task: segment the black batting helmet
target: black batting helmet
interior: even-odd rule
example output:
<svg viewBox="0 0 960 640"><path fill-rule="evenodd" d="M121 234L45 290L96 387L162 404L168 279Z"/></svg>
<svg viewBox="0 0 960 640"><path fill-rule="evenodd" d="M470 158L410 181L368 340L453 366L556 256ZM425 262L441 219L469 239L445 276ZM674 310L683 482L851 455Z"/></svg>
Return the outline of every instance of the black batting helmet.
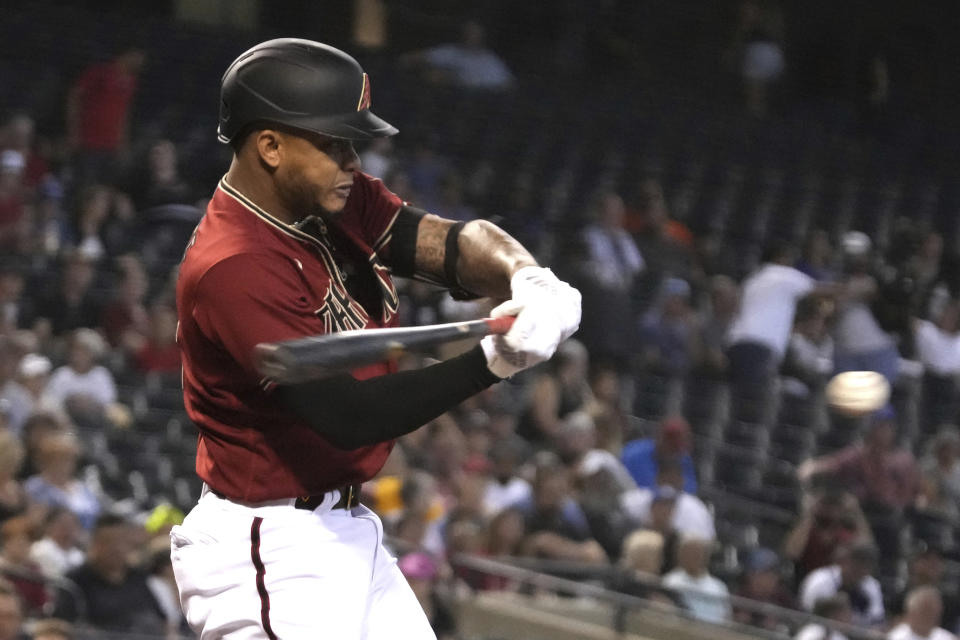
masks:
<svg viewBox="0 0 960 640"><path fill-rule="evenodd" d="M334 137L348 139L367 139L395 135L398 129L370 112L370 80L357 61L347 54L331 46L303 39L281 38L260 43L239 56L227 69L221 81L218 138L223 142L229 142L246 126L256 122L273 122Z"/></svg>

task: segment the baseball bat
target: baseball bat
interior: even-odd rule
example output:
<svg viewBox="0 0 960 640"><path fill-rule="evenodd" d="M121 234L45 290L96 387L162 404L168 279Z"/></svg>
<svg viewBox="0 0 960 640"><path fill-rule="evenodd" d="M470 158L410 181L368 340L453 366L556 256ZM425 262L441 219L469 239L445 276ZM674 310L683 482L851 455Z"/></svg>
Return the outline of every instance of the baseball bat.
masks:
<svg viewBox="0 0 960 640"><path fill-rule="evenodd" d="M278 383L296 383L323 377L369 364L397 358L405 352L417 351L469 337L479 337L490 334L505 334L513 324L515 316L500 317L425 326L346 331L271 343L262 343L255 346L254 360L259 373Z"/></svg>

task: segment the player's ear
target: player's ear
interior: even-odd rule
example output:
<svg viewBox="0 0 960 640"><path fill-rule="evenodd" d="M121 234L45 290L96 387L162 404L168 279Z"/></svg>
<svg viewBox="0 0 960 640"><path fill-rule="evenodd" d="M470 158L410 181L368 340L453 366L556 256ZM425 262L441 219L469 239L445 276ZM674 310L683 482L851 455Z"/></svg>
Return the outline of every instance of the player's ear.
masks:
<svg viewBox="0 0 960 640"><path fill-rule="evenodd" d="M280 162L280 149L282 136L280 132L270 129L264 129L255 132L255 140L257 152L261 162L271 169L276 169Z"/></svg>

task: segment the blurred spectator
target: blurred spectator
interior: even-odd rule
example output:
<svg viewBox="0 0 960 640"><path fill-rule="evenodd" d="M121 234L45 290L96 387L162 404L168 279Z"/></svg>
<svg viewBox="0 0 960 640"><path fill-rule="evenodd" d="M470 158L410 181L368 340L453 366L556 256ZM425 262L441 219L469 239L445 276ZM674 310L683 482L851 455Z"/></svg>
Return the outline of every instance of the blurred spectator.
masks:
<svg viewBox="0 0 960 640"><path fill-rule="evenodd" d="M30 318L32 312L30 299L24 296L25 279L22 265L16 259L13 258L0 262L0 331L5 334L10 333L25 325Z"/></svg>
<svg viewBox="0 0 960 640"><path fill-rule="evenodd" d="M32 244L31 249L35 261L40 261L44 264L56 257L71 239L71 230L63 204L65 196L63 184L58 179L49 175L39 186L31 235Z"/></svg>
<svg viewBox="0 0 960 640"><path fill-rule="evenodd" d="M843 237L845 262L844 296L839 299L838 314L834 332L836 347L835 359L836 371L867 370L882 373L892 385L896 380L899 370L899 355L895 341L881 326L870 306L878 293L878 281L870 274L871 242L864 232L850 231Z"/></svg>
<svg viewBox="0 0 960 640"><path fill-rule="evenodd" d="M32 402L30 394L16 379L16 374L19 357L18 351L13 341L4 335L0 335L0 411L4 414L8 428L16 434L20 433L23 425L32 408Z"/></svg>
<svg viewBox="0 0 960 640"><path fill-rule="evenodd" d="M30 559L29 554L34 532L33 522L26 516L18 516L5 520L0 527L0 574L14 585L19 593L27 616L32 617L41 612L48 599L44 578L38 565Z"/></svg>
<svg viewBox="0 0 960 640"><path fill-rule="evenodd" d="M102 184L86 185L79 195L79 203L75 219L73 245L77 250L91 260L98 261L106 257L113 247L111 240L111 215L120 211L120 206L130 206L124 195L119 195L112 188Z"/></svg>
<svg viewBox="0 0 960 640"><path fill-rule="evenodd" d="M576 469L575 484L578 494L578 501L586 517L591 533L611 559L616 559L621 551L623 540L628 533L636 528L635 523L623 507L621 497L627 486L635 486L632 480L614 455L604 450L593 450L586 455L583 461Z"/></svg>
<svg viewBox="0 0 960 640"><path fill-rule="evenodd" d="M196 199L194 191L190 185L179 173L177 149L172 141L164 139L151 144L144 169L144 174L131 190L131 197L137 211L143 211L152 207L168 204L192 204Z"/></svg>
<svg viewBox="0 0 960 640"><path fill-rule="evenodd" d="M391 172L394 164L393 149L391 138L387 137L376 138L370 142L365 150L360 154L361 170L365 173L385 181L387 177Z"/></svg>
<svg viewBox="0 0 960 640"><path fill-rule="evenodd" d="M805 610L812 611L814 605L819 599L833 596L842 591L848 595L853 612L852 622L860 626L877 628L884 622L885 614L883 599L880 584L871 574L875 569L877 561L877 550L874 546L862 543L838 548L835 557L835 564L815 570L804 579L800 587L799 596L800 603Z"/></svg>
<svg viewBox="0 0 960 640"><path fill-rule="evenodd" d="M677 277L691 282L696 281L695 262L692 250L694 239L690 229L671 216L661 182L654 177L646 177L639 181L639 190L635 210L627 212L624 226L634 237L643 259L645 268L637 287L639 300L648 300L651 294L657 291L664 277Z"/></svg>
<svg viewBox="0 0 960 640"><path fill-rule="evenodd" d="M726 349L726 337L738 313L740 292L737 283L730 277L723 275L716 275L710 279L707 303L703 305L699 311L697 339L695 343L694 361L698 374L713 377L724 373L727 367Z"/></svg>
<svg viewBox="0 0 960 640"><path fill-rule="evenodd" d="M130 345L137 345L130 348L133 352L148 332L148 315L145 305L145 299L149 283L147 273L140 259L134 255L119 256L116 261L120 276L119 284L115 291L114 297L104 308L97 326L101 329L109 344L114 347Z"/></svg>
<svg viewBox="0 0 960 640"><path fill-rule="evenodd" d="M816 291L816 281L791 266L794 262L793 250L788 244L775 244L766 249L759 269L745 279L742 288L743 293L738 315L729 332L729 348L727 352L732 396L735 402L746 401L761 404L766 401L769 389L787 349L793 324L797 300Z"/></svg>
<svg viewBox="0 0 960 640"><path fill-rule="evenodd" d="M659 294L652 307L642 317L640 324L641 367L671 377L682 377L691 368L696 330L696 320L694 311L690 304L691 291L688 282L678 278L665 278L662 283Z"/></svg>
<svg viewBox="0 0 960 640"><path fill-rule="evenodd" d="M488 515L496 514L507 508L530 500L532 496L532 488L529 482L518 474L518 467L523 457L524 444L514 439L502 439L492 445L490 452L490 459L493 466L491 478L486 485L483 500L485 510Z"/></svg>
<svg viewBox="0 0 960 640"><path fill-rule="evenodd" d="M550 454L545 454L537 464L532 500L516 506L525 514L527 536L522 544L523 555L542 558L599 563L606 563L607 556L602 547L592 537L586 516L572 495L568 470Z"/></svg>
<svg viewBox="0 0 960 640"><path fill-rule="evenodd" d="M52 399L46 392L52 369L52 362L45 356L34 353L29 353L20 360L18 368L18 380L22 387L28 392L31 403L30 413L41 411L56 411L59 407L58 402Z"/></svg>
<svg viewBox="0 0 960 640"><path fill-rule="evenodd" d="M888 600L889 619L894 623L901 621L906 609L906 605L909 594L920 587L931 587L940 589L943 597L942 627L952 631L960 630L960 587L952 580L946 579L945 560L942 552L934 545L920 543L908 559L906 581Z"/></svg>
<svg viewBox="0 0 960 640"><path fill-rule="evenodd" d="M552 445L557 435L562 418L574 411L586 407L591 399L588 376L589 364L589 354L587 348L579 341L570 339L561 344L549 362L547 371L538 371L528 387L526 401L517 426L517 434L533 445Z"/></svg>
<svg viewBox="0 0 960 640"><path fill-rule="evenodd" d="M624 439L630 428L630 417L626 411L621 385L621 376L612 364L600 363L590 367L589 379L592 399L586 406L586 410L593 418L596 429L596 443L598 448L619 455L623 447Z"/></svg>
<svg viewBox="0 0 960 640"><path fill-rule="evenodd" d="M682 490L691 494L696 494L698 489L695 468L691 454L691 437L690 426L681 416L671 416L661 421L656 439L647 438L630 441L624 445L622 456L623 463L635 481L638 487L652 489L657 486L658 467L661 460L675 458L679 458L683 468L684 485Z"/></svg>
<svg viewBox="0 0 960 640"><path fill-rule="evenodd" d="M836 552L842 545L873 542L872 532L855 496L849 493L830 491L808 497L801 517L787 535L784 545L784 556L794 562L796 579L801 580L812 571L828 565L832 562Z"/></svg>
<svg viewBox="0 0 960 640"><path fill-rule="evenodd" d="M956 636L939 626L941 622L943 604L941 595L937 588L932 586L923 586L915 589L908 594L906 601L905 620L887 633L887 640L955 640Z"/></svg>
<svg viewBox="0 0 960 640"><path fill-rule="evenodd" d="M66 575L78 587L81 601L63 591L59 591L53 616L70 621L81 619L99 629L106 631L161 635L165 630L165 619L163 611L148 586L146 574L128 567L131 537L128 524L121 518L111 515L103 515L97 521L92 531L85 563Z"/></svg>
<svg viewBox="0 0 960 640"><path fill-rule="evenodd" d="M16 588L8 580L0 579L0 640L22 640L26 637L21 627L23 620L23 606Z"/></svg>
<svg viewBox="0 0 960 640"><path fill-rule="evenodd" d="M519 508L511 507L500 511L492 518L487 528L487 540L485 546L485 554L494 557L508 557L520 555L520 547L525 535L525 518L523 513Z"/></svg>
<svg viewBox="0 0 960 640"><path fill-rule="evenodd" d="M557 439L556 450L561 459L576 476L585 477L603 470L610 474L613 481L613 487L618 493L635 487L636 484L618 457L608 451L596 448L596 428L592 417L585 410L577 410L565 416L561 423Z"/></svg>
<svg viewBox="0 0 960 640"><path fill-rule="evenodd" d="M52 507L59 506L67 508L75 514L85 529L91 529L101 509L99 500L92 490L76 477L78 463L80 455L80 443L72 433L62 432L47 434L38 443L37 473L25 481L24 488L30 500L35 503Z"/></svg>
<svg viewBox="0 0 960 640"><path fill-rule="evenodd" d="M176 340L177 318L175 308L159 302L151 306L149 312L147 337L141 342L134 354L134 360L137 370L146 373L152 372L161 373L179 373L181 368L180 350Z"/></svg>
<svg viewBox="0 0 960 640"><path fill-rule="evenodd" d="M0 430L0 522L10 517L24 513L27 508L26 494L17 479L17 475L22 466L25 454L24 447L14 433L9 430Z"/></svg>
<svg viewBox="0 0 960 640"><path fill-rule="evenodd" d="M110 182L117 177L119 156L126 151L130 138L129 124L131 107L139 74L146 60L145 52L137 47L125 47L110 61L91 65L84 70L70 89L67 101L67 129L68 141L75 154L75 179L78 186L101 181Z"/></svg>
<svg viewBox="0 0 960 640"><path fill-rule="evenodd" d="M45 576L52 578L61 578L69 571L81 565L84 561L85 556L79 545L81 529L76 515L66 507L57 506L49 509L44 520L41 538L31 544L30 557L38 566Z"/></svg>
<svg viewBox="0 0 960 640"><path fill-rule="evenodd" d="M755 116L764 116L768 112L770 87L778 81L785 70L785 59L783 45L783 14L775 3L756 0L746 0L740 3L738 21L733 47L739 61L739 72L742 79L746 109Z"/></svg>
<svg viewBox="0 0 960 640"><path fill-rule="evenodd" d="M44 619L38 621L31 625L31 640L73 640L74 637L72 625L65 621L54 619Z"/></svg>
<svg viewBox="0 0 960 640"><path fill-rule="evenodd" d="M798 301L794 324L781 372L785 376L799 383L798 390L806 391L805 395L822 389L834 371L834 345L827 326L833 306L829 301L811 295Z"/></svg>
<svg viewBox="0 0 960 640"><path fill-rule="evenodd" d="M74 331L71 337L67 364L56 369L51 377L45 392L51 399L67 409L71 415L94 415L99 414L117 400L117 389L112 375L107 368L96 363L106 354L107 345L101 335L92 329L82 328Z"/></svg>
<svg viewBox="0 0 960 640"><path fill-rule="evenodd" d="M942 426L928 444L928 450L921 463L921 469L923 476L924 508L938 511L949 517L960 518L960 464L960 430L954 425Z"/></svg>
<svg viewBox="0 0 960 640"><path fill-rule="evenodd" d="M729 621L732 615L727 586L720 580L709 573L708 568L712 542L693 536L684 536L679 542L676 554L677 568L664 576L663 585L677 591L685 608L695 619L707 622L722 623Z"/></svg>
<svg viewBox="0 0 960 640"><path fill-rule="evenodd" d="M621 560L621 565L646 577L655 578L661 575L664 562L664 540L662 535L656 531L644 530L636 530L624 539Z"/></svg>
<svg viewBox="0 0 960 640"><path fill-rule="evenodd" d="M485 28L477 21L469 21L463 24L461 42L441 45L407 57L407 62L423 63L431 72L431 79L441 84L449 84L470 89L489 91L502 91L510 87L514 81L513 76L501 58L485 44Z"/></svg>
<svg viewBox="0 0 960 640"><path fill-rule="evenodd" d="M60 414L48 411L31 414L25 422L22 433L22 438L26 453L26 458L18 476L20 478L26 478L34 475L39 467L38 460L40 456L41 443L45 440L48 435L67 431L66 421Z"/></svg>
<svg viewBox="0 0 960 640"><path fill-rule="evenodd" d="M841 484L859 499L862 507L869 513L876 508L887 510L900 510L913 505L921 490L921 477L913 455L908 449L897 445L896 414L888 407L875 412L868 420L862 442L852 444L837 452L806 461L799 466L798 473L803 481L819 476L827 476Z"/></svg>
<svg viewBox="0 0 960 640"><path fill-rule="evenodd" d="M834 269L834 250L827 232L822 229L815 229L810 232L804 245L802 254L795 267L816 281L827 282L835 281L837 275Z"/></svg>
<svg viewBox="0 0 960 640"><path fill-rule="evenodd" d="M83 327L95 327L99 321L101 313L101 303L92 289L96 271L96 262L79 250L70 250L63 258L63 270L55 291L50 292L39 300L37 306L38 317L48 321L53 336L59 336L71 330Z"/></svg>
<svg viewBox="0 0 960 640"><path fill-rule="evenodd" d="M960 374L960 301L952 299L936 310L933 322L921 319L914 319L914 340L916 357L923 366L923 402L924 414L922 418L924 426L931 426L955 420L960 409L960 393L958 393L957 378Z"/></svg>
<svg viewBox="0 0 960 640"><path fill-rule="evenodd" d="M743 574L735 595L755 601L784 608L795 608L795 599L783 583L781 571L781 561L776 552L769 548L760 547L749 550L743 565ZM782 630L784 623L774 615L767 615L756 611L734 606L733 619L737 622L772 631Z"/></svg>
<svg viewBox="0 0 960 640"><path fill-rule="evenodd" d="M665 545L663 537L659 532L648 530L639 530L633 532L624 539L620 559L620 565L625 571L622 581L616 585L617 590L638 597L672 606L679 604L677 596L669 590L660 586L660 577L664 564Z"/></svg>
<svg viewBox="0 0 960 640"><path fill-rule="evenodd" d="M154 538L148 545L146 550L148 555L146 566L147 574L146 583L157 604L163 612L166 623L166 637L172 639L188 635L190 631L180 605L179 594L172 566L168 536Z"/></svg>
<svg viewBox="0 0 960 640"><path fill-rule="evenodd" d="M673 529L681 534L692 535L705 539L712 540L716 537L716 533L713 516L701 499L683 490L683 466L678 458L661 460L657 475L657 488L651 489L646 487L631 489L620 496L623 507L636 523L645 527L653 527L653 505L660 501L667 500L673 505L669 521Z"/></svg>
<svg viewBox="0 0 960 640"><path fill-rule="evenodd" d="M47 162L38 151L35 138L35 121L28 113L19 112L11 115L4 125L0 137L0 148L13 150L19 152L25 160L25 168L23 178L24 185L31 189L36 188L47 175L49 170Z"/></svg>
<svg viewBox="0 0 960 640"><path fill-rule="evenodd" d="M637 341L635 326L624 320L634 316L631 296L635 280L644 268L644 261L635 242L624 226L626 209L622 198L614 192L604 192L598 196L593 208L594 220L584 228L581 235L583 243L583 262L575 279L582 294L585 308L604 309L602 313L586 314L581 323L579 336L595 359L612 361L623 367L627 364L626 359L635 352Z"/></svg>
<svg viewBox="0 0 960 640"><path fill-rule="evenodd" d="M418 470L409 470L403 479L400 494L403 508L398 525L398 530L401 525L412 536L415 531L420 533L419 539L408 539L418 547L422 547L438 556L443 554L444 548L442 527L445 510L441 497L437 494L437 481L431 474Z"/></svg>
<svg viewBox="0 0 960 640"><path fill-rule="evenodd" d="M17 254L25 248L25 242L29 231L31 211L24 183L25 161L23 155L18 151L8 149L0 153L0 248L6 253Z"/></svg>
<svg viewBox="0 0 960 640"><path fill-rule="evenodd" d="M408 582L430 623L438 640L453 640L456 636L456 621L450 608L439 594L436 588L436 584L438 577L438 568L436 563L428 554L421 552L414 552L402 556L398 561L398 567Z"/></svg>
<svg viewBox="0 0 960 640"><path fill-rule="evenodd" d="M852 611L849 598L846 593L840 592L833 596L818 599L814 604L812 613L818 617L836 621L845 624L852 624ZM846 636L824 624L817 622L810 622L801 628L794 637L794 640L847 640Z"/></svg>

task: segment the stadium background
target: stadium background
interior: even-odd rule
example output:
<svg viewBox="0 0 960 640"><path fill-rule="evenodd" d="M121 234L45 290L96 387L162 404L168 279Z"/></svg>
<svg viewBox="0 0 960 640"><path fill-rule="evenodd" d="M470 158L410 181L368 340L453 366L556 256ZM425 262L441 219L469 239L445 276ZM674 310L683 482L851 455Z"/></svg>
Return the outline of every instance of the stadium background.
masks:
<svg viewBox="0 0 960 640"><path fill-rule="evenodd" d="M195 432L183 412L169 338L172 273L203 202L229 163L228 148L215 142L217 80L235 55L267 37L296 36L325 41L355 54L372 77L374 107L402 131L390 148L367 150L368 165L409 201L452 217L490 217L585 292L584 353L572 347L554 362L481 398L405 439L382 479L366 487L368 498L392 525L395 546L447 637L606 637L604 628L662 634L795 634L808 619L797 602L800 577L814 567L791 561L786 547L827 494L867 520L888 616L873 628L845 628L848 637L886 632L905 590L917 584L913 565L935 555L944 596L956 609L957 453L955 377L960 368L956 320L947 318L958 293L960 185L957 176L960 7L956 3L700 1L510 3L492 0L458 8L438 1L183 2L7 3L0 29L0 110L4 117L0 210L2 335L0 378L6 426L0 560L22 599L25 634L53 614L73 619L75 637L132 637L158 623L149 615L91 620L88 593L24 550L49 538L56 522L42 507L65 499L44 482L44 466L79 457L69 488L77 548L86 549L97 510L122 516L134 580L151 571L154 598L170 585L162 561L164 530L200 493L192 467ZM825 280L844 281L863 242L852 230L870 238L868 272L880 291L870 308L902 358L893 394L898 455L908 451L917 461L877 459L879 473L903 463L919 476L913 493L894 505L878 504L867 488L806 476L804 462L854 444L873 420L847 421L824 408L821 389L831 370L788 355L778 383L757 397L738 397L729 384L719 332L739 311L720 309L773 245L805 249L818 237L821 254L803 254L803 266ZM658 571L637 573L619 547L635 530L656 531L670 547L682 536L623 505L634 487L609 488L614 463L590 449L620 456L624 443L683 430L678 414L689 424L697 488L716 533L710 549L710 572L740 596L718 622L704 622L704 607L659 582ZM114 148L87 149L70 141L66 112L71 90L88 69L133 48L145 55L130 101L128 137ZM544 519L530 504L502 515L494 466L514 462L517 486L555 476L577 516L554 527L580 544L574 552L555 554L536 544ZM469 87L469 79L437 68L433 47L458 41L468 20L485 26L487 47L511 72L505 86ZM792 344L813 345L829 359L828 336L842 309L824 301L800 303ZM436 292L410 283L403 292L407 324L482 314L483 308L453 306ZM71 353L85 349L96 356L117 392L97 399L61 389L82 376L70 375ZM597 250L597 221L611 218L643 257L644 270L616 251ZM754 594L745 576L760 567L781 577L782 592ZM941 358L928 356L916 321L935 327ZM94 395L111 384L85 379L78 389ZM510 542L510 513L528 530ZM36 125L24 141L24 115ZM171 618L168 636L183 632ZM653 486L651 502L668 492Z"/></svg>

